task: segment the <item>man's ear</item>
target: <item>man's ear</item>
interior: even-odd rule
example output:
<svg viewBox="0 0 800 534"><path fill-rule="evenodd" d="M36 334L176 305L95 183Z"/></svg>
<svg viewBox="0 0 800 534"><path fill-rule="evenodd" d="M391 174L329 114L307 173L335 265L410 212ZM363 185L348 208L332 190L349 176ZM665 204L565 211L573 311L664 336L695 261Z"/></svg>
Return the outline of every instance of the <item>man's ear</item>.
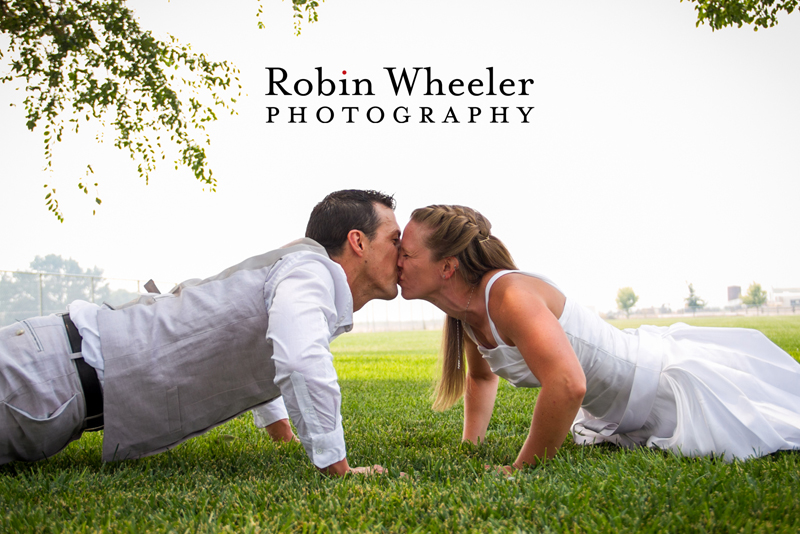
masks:
<svg viewBox="0 0 800 534"><path fill-rule="evenodd" d="M453 276L458 269L459 263L457 258L453 257L447 257L442 260L443 262L440 269L441 274L443 279L448 280Z"/></svg>
<svg viewBox="0 0 800 534"><path fill-rule="evenodd" d="M361 257L363 256L366 244L366 237L362 231L353 229L349 232L347 236L347 245L357 256Z"/></svg>

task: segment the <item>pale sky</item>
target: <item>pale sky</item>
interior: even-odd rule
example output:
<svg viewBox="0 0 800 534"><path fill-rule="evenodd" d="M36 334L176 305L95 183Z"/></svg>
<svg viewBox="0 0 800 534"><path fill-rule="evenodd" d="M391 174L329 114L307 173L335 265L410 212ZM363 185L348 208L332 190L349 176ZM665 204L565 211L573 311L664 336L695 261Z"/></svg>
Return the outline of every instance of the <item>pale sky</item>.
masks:
<svg viewBox="0 0 800 534"><path fill-rule="evenodd" d="M727 285L800 286L798 147L800 143L800 15L785 16L770 30L696 28L693 5L679 0L542 2L328 1L319 6L319 23L304 26L300 38L293 35L290 3L265 0L264 30L257 29L256 2L219 3L193 0L129 1L143 24L163 39L169 33L216 59L226 59L238 65L246 94L237 105L238 116L223 116L210 129L212 144L208 153L219 185L217 193L203 192L188 170L164 164L145 187L128 156L108 142L98 145L89 128L56 147L53 173L44 172L42 131L27 132L22 107L0 106L2 154L0 217L7 243L0 255L0 269L25 269L34 256L54 253L103 268L107 277L155 279L165 286L190 277L207 277L249 256L274 248L302 235L310 209L330 191L345 188L375 188L396 195L398 220L403 227L412 209L437 202L473 206L489 218L522 269L547 274L571 297L600 311L614 309L617 288L631 285L640 297L639 306L682 305L688 281L712 305L725 305ZM430 67L437 79L487 80L487 67L494 67L495 78L534 79L529 96L394 96L383 67ZM369 78L376 96L268 97L267 66L286 68L290 80L316 78L316 66L332 79ZM93 166L103 204L93 217L91 198L76 191L87 162ZM489 124L490 106L534 106L526 125L509 112L510 124ZM67 221L60 225L44 207L44 183L57 186ZM287 124L288 106L308 106L308 124ZM317 124L312 112L325 105L338 112L331 124ZM379 125L367 122L364 111L378 105L388 116ZM411 118L407 124L395 123L390 114L398 106L408 106ZM344 106L360 106L354 125L345 123L339 110ZM420 124L420 106L432 107L435 124ZM3 102L21 102L20 93L0 86ZM468 124L467 106L483 108L477 124ZM441 124L451 105L462 123ZM268 125L266 106L280 107L281 115Z"/></svg>

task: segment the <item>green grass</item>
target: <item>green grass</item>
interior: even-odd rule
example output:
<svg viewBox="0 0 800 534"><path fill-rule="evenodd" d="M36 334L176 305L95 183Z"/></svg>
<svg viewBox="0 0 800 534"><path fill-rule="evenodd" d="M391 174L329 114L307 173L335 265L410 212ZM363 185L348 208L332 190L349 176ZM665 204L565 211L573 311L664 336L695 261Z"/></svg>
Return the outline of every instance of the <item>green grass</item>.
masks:
<svg viewBox="0 0 800 534"><path fill-rule="evenodd" d="M335 342L335 364L340 376L349 460L352 465L383 464L391 469L391 476L330 479L316 473L299 445L273 445L248 414L166 453L138 461L101 464L101 435L89 434L49 460L32 464L16 463L0 467L0 532L142 532L377 531L400 532L506 531L603 532L800 532L800 452L785 452L745 463L683 458L651 450L628 451L604 446L583 448L567 442L556 459L543 466L508 479L483 471L483 464L506 463L513 460L527 433L536 392L501 385L487 443L479 447L460 445L462 408L456 407L443 414L431 412L429 399L440 333L434 331L384 334L349 334ZM789 352L800 359L800 316L727 318L686 320L691 324L756 327ZM618 320L615 325L629 328L637 323ZM403 479L395 474L401 470L410 474Z"/></svg>

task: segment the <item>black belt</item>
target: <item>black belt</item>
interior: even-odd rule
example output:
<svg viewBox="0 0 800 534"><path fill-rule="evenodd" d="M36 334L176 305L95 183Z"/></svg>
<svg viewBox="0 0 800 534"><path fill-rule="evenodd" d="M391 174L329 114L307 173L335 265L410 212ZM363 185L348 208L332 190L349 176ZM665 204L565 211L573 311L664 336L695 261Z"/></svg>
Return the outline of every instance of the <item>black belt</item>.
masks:
<svg viewBox="0 0 800 534"><path fill-rule="evenodd" d="M104 425L103 412L103 395L101 386L95 369L84 361L84 357L74 359L83 391L86 408L86 417L84 423L84 431L95 431L103 429ZM66 329L72 353L81 353L82 339L78 330L67 313L62 316Z"/></svg>

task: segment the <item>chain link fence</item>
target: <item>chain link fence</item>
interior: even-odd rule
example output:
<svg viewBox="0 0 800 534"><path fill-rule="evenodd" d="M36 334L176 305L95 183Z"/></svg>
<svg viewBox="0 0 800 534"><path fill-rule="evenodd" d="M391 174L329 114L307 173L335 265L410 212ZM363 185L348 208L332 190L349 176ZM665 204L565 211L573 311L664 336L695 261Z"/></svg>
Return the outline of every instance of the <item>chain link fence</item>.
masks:
<svg viewBox="0 0 800 534"><path fill-rule="evenodd" d="M26 318L33 316L64 312L71 301L83 300L100 304L104 302L114 305L125 303L139 296L144 290L144 280L119 279L80 274L14 271L0 270L0 326L5 326Z"/></svg>
<svg viewBox="0 0 800 534"><path fill-rule="evenodd" d="M372 300L354 314L354 323L353 332L373 332L423 330L439 330L443 328L445 316L443 312L428 302L418 300L410 301L398 297L391 301Z"/></svg>
<svg viewBox="0 0 800 534"><path fill-rule="evenodd" d="M111 278L91 275L0 270L0 327L9 325L19 320L34 316L65 312L69 303L75 300L83 300L100 304L120 305L137 297L145 291L143 280ZM405 301L399 297L391 301L371 301L354 315L354 332L374 332L408 330L434 330L443 328L444 314L429 303L421 301ZM175 284L155 282L162 292L170 290Z"/></svg>

